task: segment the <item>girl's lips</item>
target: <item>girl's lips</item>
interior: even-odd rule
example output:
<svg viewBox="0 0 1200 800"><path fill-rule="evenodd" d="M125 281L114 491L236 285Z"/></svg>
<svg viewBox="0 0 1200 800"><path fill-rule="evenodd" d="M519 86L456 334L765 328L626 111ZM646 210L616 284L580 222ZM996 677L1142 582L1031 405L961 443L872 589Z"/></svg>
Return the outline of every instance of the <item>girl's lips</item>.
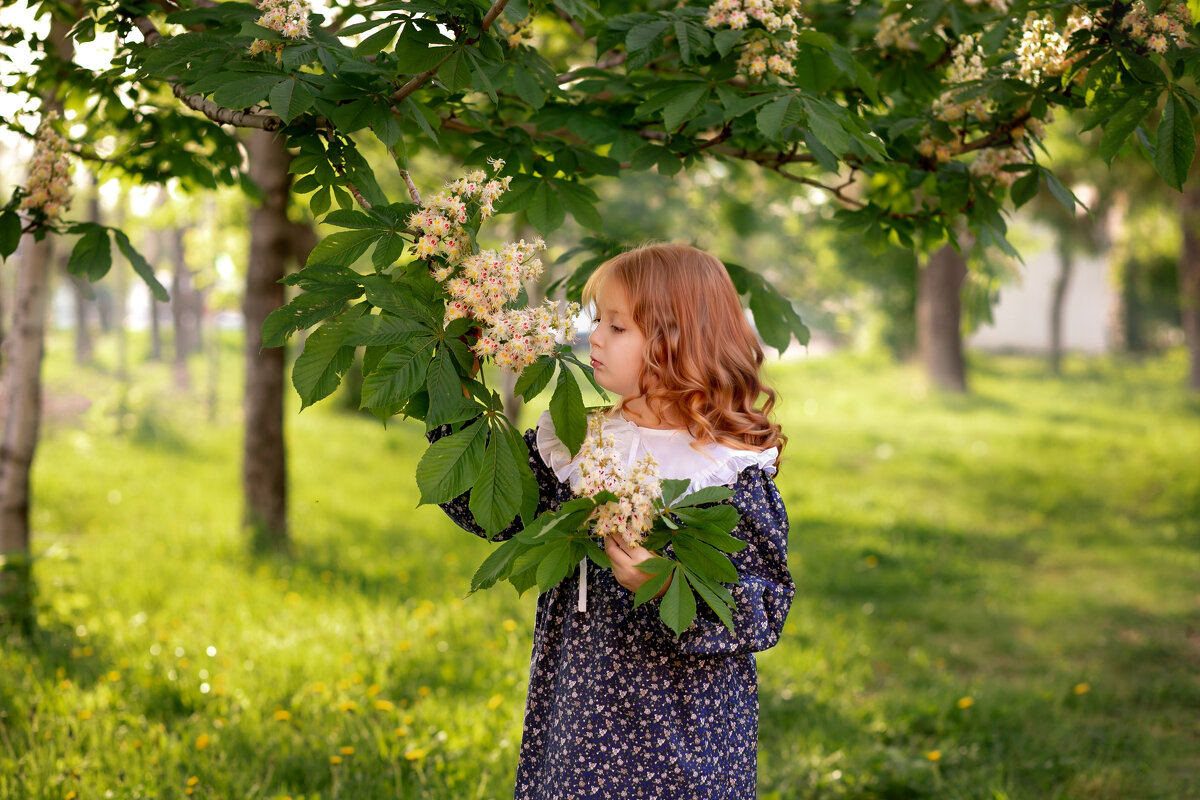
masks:
<svg viewBox="0 0 1200 800"><path fill-rule="evenodd" d="M602 362L601 362L594 358L591 358L590 361L591 365L594 368L602 365Z"/></svg>

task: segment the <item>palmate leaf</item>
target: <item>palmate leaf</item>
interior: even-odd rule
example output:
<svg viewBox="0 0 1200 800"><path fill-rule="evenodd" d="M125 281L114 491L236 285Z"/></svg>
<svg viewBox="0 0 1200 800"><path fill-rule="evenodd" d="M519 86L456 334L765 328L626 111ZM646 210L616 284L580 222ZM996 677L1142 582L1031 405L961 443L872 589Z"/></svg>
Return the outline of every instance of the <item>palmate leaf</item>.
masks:
<svg viewBox="0 0 1200 800"><path fill-rule="evenodd" d="M686 580L686 571L679 569L675 569L672 574L673 578L662 599L659 610L662 621L679 637L691 624L695 617L697 609L695 596Z"/></svg>
<svg viewBox="0 0 1200 800"><path fill-rule="evenodd" d="M558 437L568 448L572 455L578 453L586 434L587 419L581 391L569 369L564 364L558 376L557 385L550 402L550 413Z"/></svg>
<svg viewBox="0 0 1200 800"><path fill-rule="evenodd" d="M342 377L353 361L354 348L343 344L352 324L366 310L362 304L349 309L320 327L307 337L303 351L294 364L292 372L293 384L302 401L302 408L306 408L332 393L341 382Z"/></svg>
<svg viewBox="0 0 1200 800"><path fill-rule="evenodd" d="M475 481L483 461L487 427L481 418L458 432L442 438L429 447L419 461L416 472L416 479L421 496L420 504L448 502L467 491Z"/></svg>
<svg viewBox="0 0 1200 800"><path fill-rule="evenodd" d="M334 315L340 311L347 301L361 294L361 290L356 284L347 286L332 286L316 291L308 291L299 295L290 302L270 313L264 321L262 328L262 348L281 347L293 332L310 327L321 321Z"/></svg>
<svg viewBox="0 0 1200 800"><path fill-rule="evenodd" d="M737 570L726 556L710 546L699 541L685 531L681 531L673 539L672 543L676 558L694 572L717 581L735 583L738 579Z"/></svg>
<svg viewBox="0 0 1200 800"><path fill-rule="evenodd" d="M536 582L540 591L545 592L557 584L568 575L579 559L574 557L573 549L569 540L561 540L545 545L545 550L538 564L536 574Z"/></svg>
<svg viewBox="0 0 1200 800"><path fill-rule="evenodd" d="M69 273L93 282L103 278L111 267L111 247L108 228L94 223L81 223L78 228L83 234L73 247L67 267Z"/></svg>
<svg viewBox="0 0 1200 800"><path fill-rule="evenodd" d="M483 561L472 577L470 585L470 593L483 589L489 588L499 581L507 578L512 570L513 562L517 556L529 549L531 545L514 538L502 543Z"/></svg>
<svg viewBox="0 0 1200 800"><path fill-rule="evenodd" d="M162 302L169 302L169 296L166 289L157 279L151 266L146 260L133 246L127 235L121 230L113 229L113 235L118 247L139 277L141 277L156 299Z"/></svg>
<svg viewBox="0 0 1200 800"><path fill-rule="evenodd" d="M732 610L735 606L734 598L726 588L720 584L706 579L684 566L680 568L685 572L689 585L730 631L734 630Z"/></svg>
<svg viewBox="0 0 1200 800"><path fill-rule="evenodd" d="M1196 149L1196 144L1194 128L1189 110L1179 97L1172 94L1164 107L1160 123L1158 127L1155 154L1155 166L1158 173L1168 185L1177 190L1182 190L1182 184L1186 180Z"/></svg>
<svg viewBox="0 0 1200 800"><path fill-rule="evenodd" d="M406 400L425 386L432 353L438 338L432 335L422 335L395 347L384 356L369 376L365 377L362 389L361 408L391 407Z"/></svg>
<svg viewBox="0 0 1200 800"><path fill-rule="evenodd" d="M504 528L516 515L520 506L521 488L517 473L518 466L509 443L503 431L492 426L478 476L472 487L469 507L476 521L491 537Z"/></svg>
<svg viewBox="0 0 1200 800"><path fill-rule="evenodd" d="M521 396L527 403L533 399L545 389L554 373L557 363L556 359L548 355L542 355L523 370L517 380L514 387L514 394Z"/></svg>

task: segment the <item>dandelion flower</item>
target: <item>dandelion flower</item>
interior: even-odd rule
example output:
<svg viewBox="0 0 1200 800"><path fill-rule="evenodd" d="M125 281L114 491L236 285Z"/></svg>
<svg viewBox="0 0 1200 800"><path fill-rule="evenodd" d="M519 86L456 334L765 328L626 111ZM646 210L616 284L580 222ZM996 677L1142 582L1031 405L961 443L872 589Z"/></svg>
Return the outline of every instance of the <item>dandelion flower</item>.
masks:
<svg viewBox="0 0 1200 800"><path fill-rule="evenodd" d="M959 709L966 709L974 705L974 701L972 697L966 696L959 699L956 704Z"/></svg>
<svg viewBox="0 0 1200 800"><path fill-rule="evenodd" d="M426 749L417 748L406 752L405 755L406 760L415 761L425 758L427 754Z"/></svg>
<svg viewBox="0 0 1200 800"><path fill-rule="evenodd" d="M940 750L930 750L925 755L926 759L930 761L935 763L939 761L942 755Z"/></svg>
<svg viewBox="0 0 1200 800"><path fill-rule="evenodd" d="M203 750L207 748L211 742L211 738L207 733L202 733L196 737L194 744L195 750Z"/></svg>

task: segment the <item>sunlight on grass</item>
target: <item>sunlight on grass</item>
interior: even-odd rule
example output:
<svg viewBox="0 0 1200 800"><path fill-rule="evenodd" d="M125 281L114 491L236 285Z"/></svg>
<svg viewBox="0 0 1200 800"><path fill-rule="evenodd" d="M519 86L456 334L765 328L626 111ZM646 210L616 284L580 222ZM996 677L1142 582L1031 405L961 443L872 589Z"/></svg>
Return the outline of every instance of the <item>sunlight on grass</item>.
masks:
<svg viewBox="0 0 1200 800"><path fill-rule="evenodd" d="M967 398L930 396L916 371L877 362L816 358L770 367L789 441L779 481L791 518L791 565L800 589L781 645L761 655L760 797L1182 798L1200 779L1196 734L1200 551L1200 405L1182 390L1183 359L1174 355L1146 363L1070 360L1066 378L1051 381L1033 359L977 359ZM248 557L240 533L239 364L233 341L221 353L218 416L210 423L203 400L204 361L193 363L194 392L174 391L167 366L141 365L127 391L114 379L112 342L101 344L101 368L74 368L67 340L54 339L46 369L52 407L36 465L34 519L40 631L36 642L5 641L0 662L0 797L94 797L490 798L511 795L526 684L534 601L501 588L466 598L469 577L490 547L452 526L436 508L418 507L413 472L424 444L421 428L340 411L336 399L302 413L289 397L292 560Z"/></svg>

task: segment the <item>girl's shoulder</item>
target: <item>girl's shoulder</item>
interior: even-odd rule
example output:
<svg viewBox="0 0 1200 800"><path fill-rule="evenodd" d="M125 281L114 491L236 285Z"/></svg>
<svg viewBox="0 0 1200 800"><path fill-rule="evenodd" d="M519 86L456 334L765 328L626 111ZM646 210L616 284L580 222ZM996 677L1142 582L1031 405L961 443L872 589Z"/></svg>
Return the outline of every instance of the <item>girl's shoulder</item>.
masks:
<svg viewBox="0 0 1200 800"><path fill-rule="evenodd" d="M628 421L617 412L607 411L603 425L604 433L612 438L625 465L631 465L647 454L654 456L662 479L689 479L689 493L712 486L734 486L743 472L749 468L768 479L776 473L775 462L779 452L773 447L761 451L735 448L719 443L699 443L686 431L645 428ZM535 439L538 450L543 460L561 480L575 486L579 479L579 465L567 446L558 438L550 412L544 412L539 419Z"/></svg>

